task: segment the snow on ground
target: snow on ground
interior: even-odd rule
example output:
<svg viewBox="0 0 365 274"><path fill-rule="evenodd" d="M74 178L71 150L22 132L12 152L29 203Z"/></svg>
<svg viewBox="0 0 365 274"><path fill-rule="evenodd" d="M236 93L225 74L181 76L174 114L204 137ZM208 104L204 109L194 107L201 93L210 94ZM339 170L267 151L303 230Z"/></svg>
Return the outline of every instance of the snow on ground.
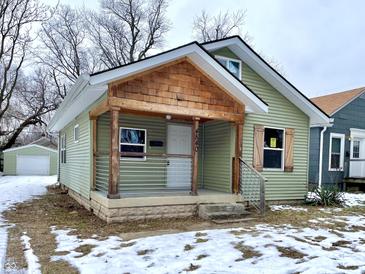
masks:
<svg viewBox="0 0 365 274"><path fill-rule="evenodd" d="M306 212L307 210L306 208L300 207L296 207L289 205L271 205L270 208L273 211L291 210L294 211L302 211Z"/></svg>
<svg viewBox="0 0 365 274"><path fill-rule="evenodd" d="M56 237L57 247L56 251L63 255L54 256L52 260L65 260L79 269L81 273L170 273L183 273L195 269L194 273L243 273L276 273L363 273L365 269L365 216L342 216L328 218L328 222L344 223L342 230L333 230L322 228L299 228L288 225L275 226L271 225L257 225L248 229L244 228L211 230L173 234L149 237L130 241L124 241L120 238L115 236L102 240L96 238L88 239L81 239L69 230L59 230L52 226L52 232ZM74 250L84 245L92 245L91 253L86 254L81 253Z"/></svg>
<svg viewBox="0 0 365 274"><path fill-rule="evenodd" d="M360 207L365 206L365 193L348 193L344 192L342 193L343 205L346 207ZM291 210L294 211L307 211L307 208L291 206L292 205L273 205L269 208L273 211ZM339 208L322 208L320 210L326 213L340 212L343 209ZM310 192L309 191L308 196L309 197L313 197L314 193Z"/></svg>
<svg viewBox="0 0 365 274"><path fill-rule="evenodd" d="M0 179L0 273L2 273L5 261L6 250L7 244L7 233L8 225L1 215L3 211L5 211L9 209L17 203L23 202L32 198L32 197L44 194L47 186L56 183L57 179L56 176L1 176Z"/></svg>
<svg viewBox="0 0 365 274"><path fill-rule="evenodd" d="M34 253L30 243L31 238L24 232L22 237L21 238L24 248L24 252L28 267L28 273L35 274L41 274L40 268L42 267L40 266L38 258Z"/></svg>
<svg viewBox="0 0 365 274"><path fill-rule="evenodd" d="M343 197L344 199L345 205L349 207L360 206L365 206L365 193L358 194L350 193L343 193Z"/></svg>

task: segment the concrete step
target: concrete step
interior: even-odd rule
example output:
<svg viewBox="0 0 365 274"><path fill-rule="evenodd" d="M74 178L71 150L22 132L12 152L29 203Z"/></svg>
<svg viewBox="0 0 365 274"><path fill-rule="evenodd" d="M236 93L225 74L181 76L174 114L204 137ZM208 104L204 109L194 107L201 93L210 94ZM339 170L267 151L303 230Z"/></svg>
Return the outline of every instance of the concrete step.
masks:
<svg viewBox="0 0 365 274"><path fill-rule="evenodd" d="M238 219L246 216L250 214L247 210L246 212L246 207L242 204L235 204L237 203L231 204L232 203L228 204L203 204L199 205L199 217L206 219L212 220L213 219Z"/></svg>

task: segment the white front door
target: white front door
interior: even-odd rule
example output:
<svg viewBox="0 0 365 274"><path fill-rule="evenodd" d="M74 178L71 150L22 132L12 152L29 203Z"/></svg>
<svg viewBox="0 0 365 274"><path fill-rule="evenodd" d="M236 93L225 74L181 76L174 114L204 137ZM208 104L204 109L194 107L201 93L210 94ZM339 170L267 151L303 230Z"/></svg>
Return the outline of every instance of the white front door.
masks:
<svg viewBox="0 0 365 274"><path fill-rule="evenodd" d="M350 164L349 177L365 177L365 138L355 137L351 139L350 160Z"/></svg>
<svg viewBox="0 0 365 274"><path fill-rule="evenodd" d="M50 161L50 157L46 155L17 155L16 160L16 174L19 175L49 175Z"/></svg>
<svg viewBox="0 0 365 274"><path fill-rule="evenodd" d="M191 164L192 166L191 158L175 157L167 157L167 188L186 189L190 189L191 183ZM192 129L190 125L169 124L167 130L167 154L172 154L191 155L192 151Z"/></svg>

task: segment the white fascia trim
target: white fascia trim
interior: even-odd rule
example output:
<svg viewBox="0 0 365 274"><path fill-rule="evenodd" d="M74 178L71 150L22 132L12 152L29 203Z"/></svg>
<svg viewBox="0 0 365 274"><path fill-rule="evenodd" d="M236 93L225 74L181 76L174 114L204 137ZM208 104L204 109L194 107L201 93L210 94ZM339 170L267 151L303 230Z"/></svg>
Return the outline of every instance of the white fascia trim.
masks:
<svg viewBox="0 0 365 274"><path fill-rule="evenodd" d="M53 149L39 145L35 144L30 144L28 145L22 146L14 148L10 148L3 151L4 153L7 152L15 151L21 149L32 147L36 147L47 150L53 152L57 153L57 150L55 149Z"/></svg>
<svg viewBox="0 0 365 274"><path fill-rule="evenodd" d="M354 128L350 128L350 137L353 138L365 138L365 129Z"/></svg>
<svg viewBox="0 0 365 274"><path fill-rule="evenodd" d="M235 54L245 63L247 64L276 89L280 92L294 104L306 114L310 117L311 124L330 125L330 118L323 113L304 97L288 83L284 80L270 67L264 63L261 59L257 57L255 53L250 49L236 37L232 38L203 45L204 48L210 51L225 47L227 47Z"/></svg>
<svg viewBox="0 0 365 274"><path fill-rule="evenodd" d="M53 128L55 124L61 117L67 109L69 106L70 101L72 103L75 99L89 82L90 76L88 75L80 75L69 91L61 104L52 118L47 128L48 131L53 131Z"/></svg>
<svg viewBox="0 0 365 274"><path fill-rule="evenodd" d="M167 63L172 62L181 58L187 57L214 79L229 91L234 98L245 104L247 108L247 112L266 113L268 112L268 106L257 97L238 80L227 71L213 58L197 44L190 44L188 45L141 61L115 69L91 76L90 81L90 85L96 85L105 84L115 80L124 78L146 70L154 68Z"/></svg>

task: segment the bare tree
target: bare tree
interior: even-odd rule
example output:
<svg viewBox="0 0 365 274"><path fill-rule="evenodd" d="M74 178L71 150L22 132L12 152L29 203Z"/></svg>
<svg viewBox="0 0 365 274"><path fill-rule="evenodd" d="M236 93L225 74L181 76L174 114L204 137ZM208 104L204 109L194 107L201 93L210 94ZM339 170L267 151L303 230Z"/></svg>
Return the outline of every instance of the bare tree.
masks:
<svg viewBox="0 0 365 274"><path fill-rule="evenodd" d="M20 77L22 76L22 69L26 61L32 43L34 39L32 36L32 27L33 25L46 19L47 9L44 5L39 4L36 0L2 0L0 3L0 149L9 146L12 142L8 142L9 131L17 130L21 131L27 123L23 124L18 124L19 129L11 128L4 125L12 125L14 121L11 114L16 108L13 104L16 92L19 88Z"/></svg>
<svg viewBox="0 0 365 274"><path fill-rule="evenodd" d="M90 44L84 27L83 16L82 12L65 5L60 5L55 12L51 19L43 23L40 33L42 49L38 54L40 60L40 64L47 67L55 88L62 99L65 97L68 86L75 82L82 73L93 72L96 66L96 61L95 57L90 51Z"/></svg>
<svg viewBox="0 0 365 274"><path fill-rule="evenodd" d="M87 25L91 36L91 40L94 44L95 48L99 50L99 55L103 65L109 68L117 66L145 58L149 51L161 47L164 41L164 36L169 29L168 22L165 15L167 4L167 0L101 0L102 11L98 13L94 12L89 12L86 18L88 18Z"/></svg>
<svg viewBox="0 0 365 274"><path fill-rule="evenodd" d="M19 79L11 100L11 104L0 123L1 131L0 150L6 149L11 147L22 132L27 128L31 126L39 126L46 125L47 114L54 111L59 104L59 97L57 93L50 92L52 83L49 78L49 74L43 70L39 69L30 76L26 77L21 75Z"/></svg>
<svg viewBox="0 0 365 274"><path fill-rule="evenodd" d="M225 38L229 36L235 35L242 35L242 28L245 23L246 15L246 11L242 10L238 10L234 12L225 11L227 12L221 12L214 16L209 15L206 11L202 11L200 15L195 18L193 24L193 32L196 39L201 42L207 42ZM250 38L246 31L244 35L244 40L249 41Z"/></svg>

